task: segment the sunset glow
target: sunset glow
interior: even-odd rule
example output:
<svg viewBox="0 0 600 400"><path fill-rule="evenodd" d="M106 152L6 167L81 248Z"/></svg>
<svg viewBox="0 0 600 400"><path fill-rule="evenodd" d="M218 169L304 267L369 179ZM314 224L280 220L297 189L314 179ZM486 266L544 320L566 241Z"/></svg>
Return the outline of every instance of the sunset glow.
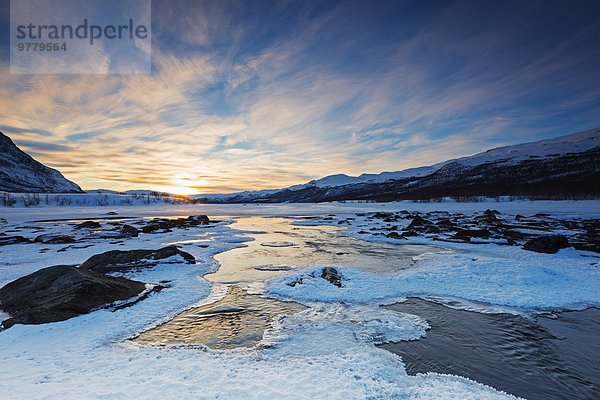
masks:
<svg viewBox="0 0 600 400"><path fill-rule="evenodd" d="M283 187L338 173L353 175L416 167L474 153L497 146L541 139L592 128L599 124L600 106L599 31L591 28L598 22L583 3L577 8L561 2L546 7L544 18L539 18L537 2L518 3L518 15L507 2L448 2L441 5L408 2L348 3L272 2L152 1L152 75L9 75L6 59L2 59L2 80L0 84L0 129L36 159L58 170L85 189L144 189L173 191L179 193L218 193Z"/></svg>

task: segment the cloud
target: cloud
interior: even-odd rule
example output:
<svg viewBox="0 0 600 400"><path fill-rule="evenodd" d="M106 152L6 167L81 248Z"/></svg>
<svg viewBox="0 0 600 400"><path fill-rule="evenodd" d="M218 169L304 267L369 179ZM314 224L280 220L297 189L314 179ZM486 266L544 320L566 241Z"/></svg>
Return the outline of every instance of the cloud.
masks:
<svg viewBox="0 0 600 400"><path fill-rule="evenodd" d="M20 145L86 188L177 190L182 187L212 192L284 187L335 173L361 174L395 170L429 164L506 144L566 133L600 125L600 82L597 20L574 13L563 6L554 6L544 21L527 26L536 15L534 6L518 6L520 12L513 16L516 4L497 4L492 14L475 2L450 3L442 8L386 3L377 4L334 2L330 5L277 2L153 2L153 75L124 76L44 75L19 76L3 73L0 85L0 130L5 130ZM554 21L576 19L578 23L564 26L560 33L551 31Z"/></svg>

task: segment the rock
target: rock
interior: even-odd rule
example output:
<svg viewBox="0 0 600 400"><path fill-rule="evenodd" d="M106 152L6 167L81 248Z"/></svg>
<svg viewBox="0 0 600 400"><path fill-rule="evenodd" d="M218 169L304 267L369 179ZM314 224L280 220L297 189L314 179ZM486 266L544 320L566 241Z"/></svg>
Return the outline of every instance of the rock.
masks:
<svg viewBox="0 0 600 400"><path fill-rule="evenodd" d="M407 237L418 236L418 233L412 230L407 230L402 233L403 238L404 237Z"/></svg>
<svg viewBox="0 0 600 400"><path fill-rule="evenodd" d="M29 243L32 241L31 240L22 236L11 236L1 235L0 238L0 246L17 244L22 243Z"/></svg>
<svg viewBox="0 0 600 400"><path fill-rule="evenodd" d="M322 270L321 278L325 279L336 286L341 287L342 287L342 277L335 268L331 267L324 267Z"/></svg>
<svg viewBox="0 0 600 400"><path fill-rule="evenodd" d="M373 213L373 217L379 219L393 218L395 214L391 213L382 212L378 212L374 214Z"/></svg>
<svg viewBox="0 0 600 400"><path fill-rule="evenodd" d="M527 236L523 233L515 230L509 229L507 229L502 232L502 237L503 235L506 239L514 241L515 240L520 240L525 238Z"/></svg>
<svg viewBox="0 0 600 400"><path fill-rule="evenodd" d="M74 229L96 229L101 228L101 224L99 222L93 221L86 221L79 224L75 225Z"/></svg>
<svg viewBox="0 0 600 400"><path fill-rule="evenodd" d="M125 300L142 293L145 289L144 283L116 277L106 276L97 272L62 265L43 269L9 283L0 289L0 302L2 309L10 314L11 318L3 322L3 326L7 328L15 324L38 324L65 320L91 311L119 300Z"/></svg>
<svg viewBox="0 0 600 400"><path fill-rule="evenodd" d="M552 254L557 253L560 249L569 247L570 245L568 240L565 236L561 235L547 235L534 238L525 243L523 249L536 252L543 253Z"/></svg>
<svg viewBox="0 0 600 400"><path fill-rule="evenodd" d="M156 231L162 229L156 224L151 223L143 227L142 230L143 233L152 233Z"/></svg>
<svg viewBox="0 0 600 400"><path fill-rule="evenodd" d="M425 226L432 225L431 221L426 220L421 217L417 215L413 219L407 228L408 229L417 229L421 228Z"/></svg>
<svg viewBox="0 0 600 400"><path fill-rule="evenodd" d="M488 238L493 235L492 234L489 230L485 229L460 229L455 233L455 238L468 240L471 238Z"/></svg>
<svg viewBox="0 0 600 400"><path fill-rule="evenodd" d="M451 221L447 219L445 219L438 221L436 224L437 226L445 229L448 230L455 228L455 224Z"/></svg>
<svg viewBox="0 0 600 400"><path fill-rule="evenodd" d="M485 215L491 215L495 216L499 214L500 214L500 212L496 210L487 209L482 213Z"/></svg>
<svg viewBox="0 0 600 400"><path fill-rule="evenodd" d="M184 259L184 263L195 264L195 258L188 253L184 252L173 246L169 246L158 250L130 250L126 251L116 250L110 251L92 256L81 265L81 269L98 271L103 272L125 270L134 268L149 267L159 264L158 260L165 259L179 254Z"/></svg>
<svg viewBox="0 0 600 400"><path fill-rule="evenodd" d="M138 237L139 233L139 230L131 225L126 224L121 227L120 232L123 235L129 237Z"/></svg>
<svg viewBox="0 0 600 400"><path fill-rule="evenodd" d="M406 237L405 237L401 235L397 233L399 232L391 232L387 234L386 237L396 239L405 239L406 241Z"/></svg>
<svg viewBox="0 0 600 400"><path fill-rule="evenodd" d="M492 214L488 214L475 217L475 220L480 224L497 224L502 221L497 218L495 214L491 213Z"/></svg>
<svg viewBox="0 0 600 400"><path fill-rule="evenodd" d="M44 234L36 237L34 241L38 243L51 244L67 244L77 242L72 236L59 234Z"/></svg>
<svg viewBox="0 0 600 400"><path fill-rule="evenodd" d="M113 211L111 211L106 214L107 215L111 216L118 215L118 213Z"/></svg>
<svg viewBox="0 0 600 400"><path fill-rule="evenodd" d="M0 218L0 224L6 224L9 222L4 218Z"/></svg>
<svg viewBox="0 0 600 400"><path fill-rule="evenodd" d="M205 225L210 222L209 218L205 215L198 215L196 216L189 216L188 218L166 219L161 219L157 218L153 219L150 223L142 228L142 233L152 233L159 230L169 231L174 228L183 228L194 227L200 225Z"/></svg>

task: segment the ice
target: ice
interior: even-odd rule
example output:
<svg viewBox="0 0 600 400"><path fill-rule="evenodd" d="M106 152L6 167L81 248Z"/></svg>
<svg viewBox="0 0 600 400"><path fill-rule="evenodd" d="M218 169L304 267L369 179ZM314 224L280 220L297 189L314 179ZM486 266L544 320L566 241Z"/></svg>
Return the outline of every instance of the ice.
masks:
<svg viewBox="0 0 600 400"><path fill-rule="evenodd" d="M600 304L600 269L596 260L581 256L580 252L570 249L561 250L558 254L550 255L530 252L514 247L490 245L452 245L456 248L468 248L468 252L445 253L418 259L414 267L391 276L382 276L351 268L337 268L344 277L343 287L339 288L320 278L320 268L314 268L274 278L268 282L267 291L271 295L303 302L321 301L336 302L367 303L375 301L391 302L409 296L429 296L455 298L529 310L579 309ZM302 277L303 284L290 285Z"/></svg>
<svg viewBox="0 0 600 400"><path fill-rule="evenodd" d="M462 377L433 374L407 376L402 359L374 345L386 341L416 340L426 334L427 322L417 316L393 312L378 306L412 295L461 300L473 307L480 304L528 309L578 308L600 303L600 275L597 258L569 248L554 255L538 254L507 246L443 243L444 249L416 257L414 267L383 276L357 269L336 267L345 278L342 289L319 277L318 267L291 271L266 283L248 283L249 292L305 303L309 309L278 319L266 333L260 348L220 351L191 347L159 348L138 346L127 340L143 330L156 325L194 305L204 304L222 297L227 287L209 282L203 276L214 269L213 255L241 245L249 238L221 223L205 231L179 230L127 239L119 246L107 240L93 240L94 246L57 252L58 246L45 253L37 252L46 245L36 244L5 246L0 249L0 285L51 264L78 264L92 255L113 249L158 248L167 243L188 241L208 231L208 248L192 244L183 248L197 259L197 264L165 263L131 274L131 278L150 283L168 280L168 288L128 308L116 311L100 310L70 320L42 325L16 325L0 333L0 391L2 399L66 399L105 398L109 399L206 398L237 399L259 398L314 399L498 399L513 397ZM9 226L25 221L56 218L90 218L113 210L122 215L144 216L206 214L210 216L255 215L348 215L359 212L411 209L471 212L492 208L523 213L547 212L559 215L599 215L599 201L580 202L536 202L483 204L453 203L419 204L415 203L234 206L195 206L159 205L111 207L52 207L0 209ZM68 224L58 224L53 233L72 229ZM292 287L286 284L302 276L305 282ZM355 236L352 226L345 233ZM426 245L435 243L421 238Z"/></svg>

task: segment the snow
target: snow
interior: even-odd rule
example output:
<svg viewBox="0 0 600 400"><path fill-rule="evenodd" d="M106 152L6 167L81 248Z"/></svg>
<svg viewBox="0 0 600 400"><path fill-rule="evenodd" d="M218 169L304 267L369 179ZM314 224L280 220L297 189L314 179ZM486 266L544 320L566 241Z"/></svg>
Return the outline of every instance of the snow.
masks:
<svg viewBox="0 0 600 400"><path fill-rule="evenodd" d="M0 190L14 191L18 190L38 192L80 192L81 190L78 185L66 179L59 171L45 166L38 162L18 148L9 137L0 132L0 151L2 158L0 165Z"/></svg>
<svg viewBox="0 0 600 400"><path fill-rule="evenodd" d="M374 345L386 341L414 340L426 335L427 322L417 316L390 311L378 306L414 294L446 300L457 297L475 307L480 302L526 310L577 308L600 303L598 259L568 248L555 255L533 253L509 246L444 243L445 249L416 257L414 268L383 276L351 268L337 268L345 279L341 289L320 278L307 277L320 266L301 271L295 270L265 283L250 284L250 292L303 302L309 309L280 319L266 333L260 348L215 351L200 347L153 348L136 345L126 339L169 318L183 310L224 294L223 288L202 278L216 267L211 256L241 245L249 239L242 232L231 230L226 221L211 227L144 235L124 241L123 245L111 244L111 239L93 239L94 246L57 252L62 245L29 244L0 247L0 285L41 268L56 264L78 264L92 255L113 249L157 248L175 241L197 258L197 264L184 264L175 259L129 275L148 284L168 280L170 287L134 305L117 311L101 310L65 321L42 325L16 325L0 334L0 391L3 399L166 398L190 399L205 398L242 399L254 398L319 399L504 399L513 397L462 377L434 374L408 376L401 358ZM258 205L245 207L229 205L151 205L103 207L68 207L0 208L3 217L9 221L4 230L27 221L74 217L88 219L116 210L121 216L145 217L207 214L213 219L221 216L268 215L323 216L335 213L334 220L360 212L410 209L472 212L492 208L505 212L528 214L544 212L559 216L600 216L600 201L563 202L465 203L431 203ZM73 234L73 222L63 221L49 231ZM302 274L306 283L290 287L286 283ZM344 234L357 235L355 228L350 225ZM50 252L38 253L42 247L51 247ZM427 242L423 237L407 243ZM24 230L23 236L33 235L33 231Z"/></svg>
<svg viewBox="0 0 600 400"><path fill-rule="evenodd" d="M482 244L474 246L454 246L458 249L462 247L463 251L449 254L443 253L417 260L414 268L394 276L382 276L351 268L337 268L344 278L343 287L339 288L320 278L319 267L275 278L267 284L267 293L273 296L308 303L315 301L359 303L369 303L375 300L385 303L392 303L410 296L420 296L444 298L456 298L529 311L544 310L577 309L600 305L600 264L597 259L582 257L580 253L571 249L562 250L556 255L532 253L515 247ZM288 284L303 278L303 284L291 285Z"/></svg>
<svg viewBox="0 0 600 400"><path fill-rule="evenodd" d="M272 398L302 399L306 397L336 399L393 398L404 397L419 399L424 390L431 390L426 382L432 376L416 377L407 376L400 358L372 345L387 340L415 339L424 335L427 323L416 316L400 314L374 307L320 304L301 315L285 318L277 323L263 340L272 347L261 349L242 349L231 351L213 351L201 348L176 348L168 349L137 346L126 340L137 332L163 321L192 305L203 302L211 293L211 285L201 276L214 268L210 256L232 247L230 237L236 233L222 224L211 230L212 241L210 249L191 246L184 248L197 258L198 264L165 264L133 274L133 278L148 282L170 281L170 287L131 307L113 312L101 310L62 322L42 325L16 325L0 334L0 391L5 399L96 398L127 399L182 398L223 398L227 399ZM12 247L6 254L11 255L10 262L18 263L25 256L25 262L15 266L23 274L65 257L71 262L79 262L92 253L106 250L108 245L97 245L94 250L84 249L63 253L49 253L38 259L30 247ZM508 397L492 389L460 377L439 375L437 381L453 386L456 395L465 398L498 399ZM144 235L126 244L125 248L156 247L166 241L192 234L175 231L170 234ZM438 383L440 395L444 385Z"/></svg>

